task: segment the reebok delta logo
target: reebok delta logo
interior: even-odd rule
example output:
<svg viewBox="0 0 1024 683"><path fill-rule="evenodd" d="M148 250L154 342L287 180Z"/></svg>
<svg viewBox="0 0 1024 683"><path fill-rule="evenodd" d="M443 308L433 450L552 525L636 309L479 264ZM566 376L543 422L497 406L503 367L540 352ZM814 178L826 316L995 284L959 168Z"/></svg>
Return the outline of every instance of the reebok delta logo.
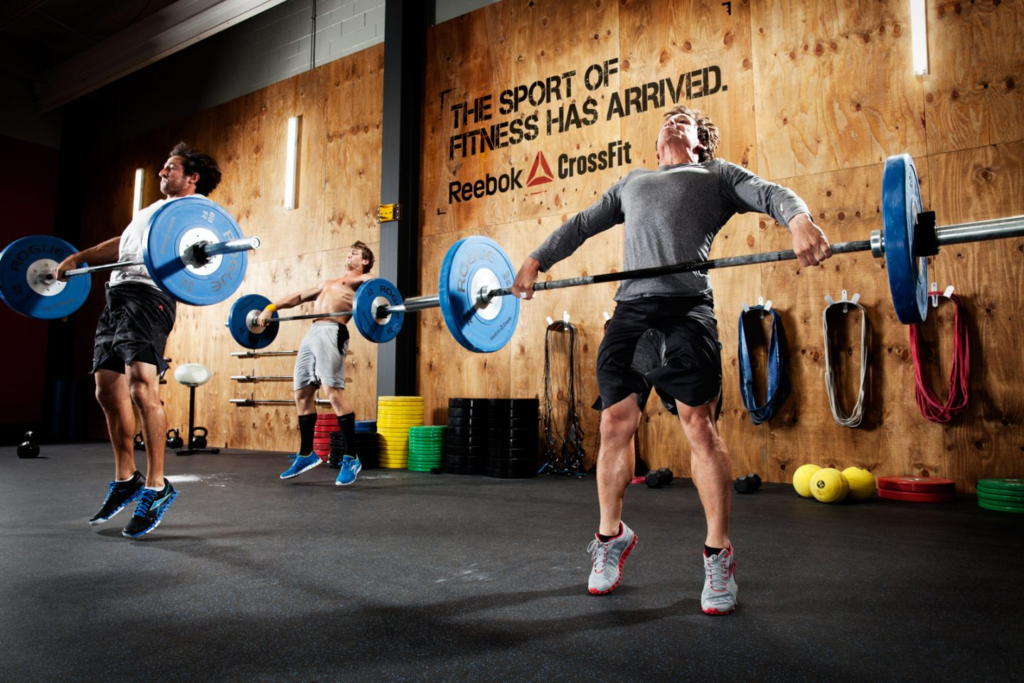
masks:
<svg viewBox="0 0 1024 683"><path fill-rule="evenodd" d="M553 182L553 174L542 151L538 152L528 177L527 182L527 188L546 183Z"/></svg>

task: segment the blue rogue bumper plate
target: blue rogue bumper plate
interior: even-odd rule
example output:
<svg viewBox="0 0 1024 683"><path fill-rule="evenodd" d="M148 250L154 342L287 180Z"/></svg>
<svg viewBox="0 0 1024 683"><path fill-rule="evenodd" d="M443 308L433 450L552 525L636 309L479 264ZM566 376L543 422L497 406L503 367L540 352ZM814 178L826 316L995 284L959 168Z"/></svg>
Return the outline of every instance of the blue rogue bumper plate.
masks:
<svg viewBox="0 0 1024 683"><path fill-rule="evenodd" d="M512 339L518 321L520 301L514 296L494 297L486 307L478 303L480 291L511 287L515 276L515 271L508 256L497 243L487 237L473 236L458 240L448 251L441 266L439 281L439 301L445 322L451 334L463 347L473 352L486 353L500 350Z"/></svg>
<svg viewBox="0 0 1024 683"><path fill-rule="evenodd" d="M46 320L62 318L75 312L87 299L91 286L91 276L87 274L74 276L65 281L46 281L45 276L52 273L55 266L77 251L73 246L61 239L51 236L28 236L14 241L0 252L0 298L15 311L27 317Z"/></svg>
<svg viewBox="0 0 1024 683"><path fill-rule="evenodd" d="M143 242L143 259L152 279L160 288L179 301L196 306L212 305L225 300L237 290L245 275L248 257L246 251L215 255L203 266L188 265L182 258L187 248L200 241L211 243L225 242L244 238L242 231L232 216L216 203L204 197L190 196L169 201L154 214Z"/></svg>
<svg viewBox="0 0 1024 683"><path fill-rule="evenodd" d="M888 157L883 173L882 204L885 258L892 299L898 319L904 324L919 324L927 318L927 257L915 257L914 242L914 231L922 205L918 178L912 158L906 154Z"/></svg>
<svg viewBox="0 0 1024 683"><path fill-rule="evenodd" d="M275 340L278 333L279 324L272 324L264 328L250 324L250 316L253 311L258 316L271 301L262 295L250 294L241 297L233 304L229 313L227 325L233 339L243 347L254 350L262 349L268 346ZM279 316L274 312L271 319L275 319Z"/></svg>
<svg viewBox="0 0 1024 683"><path fill-rule="evenodd" d="M384 317L377 317L377 311L381 305L396 306L403 304L403 299L395 285L383 278L377 278L366 281L358 287L353 300L353 318L357 329L364 338L375 343L385 343L394 339L401 330L405 314L401 312L390 313Z"/></svg>

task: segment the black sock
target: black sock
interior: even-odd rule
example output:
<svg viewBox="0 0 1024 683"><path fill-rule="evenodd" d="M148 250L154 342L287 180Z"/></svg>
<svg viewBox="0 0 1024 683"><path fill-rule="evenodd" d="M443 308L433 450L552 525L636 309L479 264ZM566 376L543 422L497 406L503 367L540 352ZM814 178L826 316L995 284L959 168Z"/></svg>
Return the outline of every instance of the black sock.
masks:
<svg viewBox="0 0 1024 683"><path fill-rule="evenodd" d="M312 453L313 449L314 434L317 417L317 413L306 415L299 415L298 420L300 435L300 446L299 455L308 455Z"/></svg>
<svg viewBox="0 0 1024 683"><path fill-rule="evenodd" d="M714 555L717 555L723 552L724 548L713 548L706 545L705 544L704 549L705 555L710 558Z"/></svg>
<svg viewBox="0 0 1024 683"><path fill-rule="evenodd" d="M344 455L357 455L355 451L355 414L353 412L341 416L337 416L337 420L345 442L345 446Z"/></svg>
<svg viewBox="0 0 1024 683"><path fill-rule="evenodd" d="M606 536L599 533L597 535L599 539L603 544L614 538L616 538L621 535L623 531L622 526L620 521L618 530L616 534L612 536Z"/></svg>

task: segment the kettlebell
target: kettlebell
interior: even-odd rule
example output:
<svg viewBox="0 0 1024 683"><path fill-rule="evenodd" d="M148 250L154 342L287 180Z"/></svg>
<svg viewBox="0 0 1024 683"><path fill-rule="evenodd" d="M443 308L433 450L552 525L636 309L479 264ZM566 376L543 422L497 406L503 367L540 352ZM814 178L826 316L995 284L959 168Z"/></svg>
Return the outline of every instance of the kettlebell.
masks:
<svg viewBox="0 0 1024 683"><path fill-rule="evenodd" d="M173 450L179 449L184 447L184 442L177 429L170 429L167 433L167 437L166 448Z"/></svg>
<svg viewBox="0 0 1024 683"><path fill-rule="evenodd" d="M195 427L192 432L192 435L190 441L190 449L204 449L207 445L207 438L208 430L204 427Z"/></svg>
<svg viewBox="0 0 1024 683"><path fill-rule="evenodd" d="M39 454L39 446L32 441L33 436L33 432L30 431L25 434L25 441L18 446L17 451L18 457L23 459L36 458Z"/></svg>
<svg viewBox="0 0 1024 683"><path fill-rule="evenodd" d="M134 437L134 450L139 451L145 451L145 446L144 441L142 433L137 433Z"/></svg>

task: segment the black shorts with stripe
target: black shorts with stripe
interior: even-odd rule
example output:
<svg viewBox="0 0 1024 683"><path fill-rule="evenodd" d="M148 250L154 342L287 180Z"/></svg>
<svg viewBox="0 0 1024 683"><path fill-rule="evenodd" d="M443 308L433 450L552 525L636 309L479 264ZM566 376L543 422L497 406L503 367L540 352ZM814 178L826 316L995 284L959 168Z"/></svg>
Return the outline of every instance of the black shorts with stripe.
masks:
<svg viewBox="0 0 1024 683"><path fill-rule="evenodd" d="M156 365L159 374L165 372L168 366L163 356L167 340L176 319L176 302L169 295L149 285L138 283L128 283L111 286L107 283L105 292L107 303L98 321L94 349L93 373L101 369L124 373L126 366L136 361Z"/></svg>

